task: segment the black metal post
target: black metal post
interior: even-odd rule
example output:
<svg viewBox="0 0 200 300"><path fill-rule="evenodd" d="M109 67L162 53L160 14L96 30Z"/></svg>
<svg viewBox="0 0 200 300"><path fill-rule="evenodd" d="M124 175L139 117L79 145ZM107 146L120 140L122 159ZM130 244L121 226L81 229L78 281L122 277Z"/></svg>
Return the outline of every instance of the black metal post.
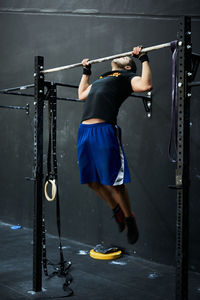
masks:
<svg viewBox="0 0 200 300"><path fill-rule="evenodd" d="M188 300L188 254L189 226L189 187L190 183L189 174L190 152L190 106L191 88L189 87L189 83L191 76L191 55L192 51L191 40L191 21L190 17L181 17L179 21L179 34L178 38L179 42L179 58L178 62L179 66L178 71L178 102L177 125L177 162L176 177L177 199L177 209L176 232L176 300Z"/></svg>
<svg viewBox="0 0 200 300"><path fill-rule="evenodd" d="M34 213L33 236L33 291L38 292L42 290L42 233L43 201L43 118L44 96L44 76L41 72L43 69L43 57L37 56L35 59L35 71L34 75L35 91L35 103L34 132L34 188Z"/></svg>

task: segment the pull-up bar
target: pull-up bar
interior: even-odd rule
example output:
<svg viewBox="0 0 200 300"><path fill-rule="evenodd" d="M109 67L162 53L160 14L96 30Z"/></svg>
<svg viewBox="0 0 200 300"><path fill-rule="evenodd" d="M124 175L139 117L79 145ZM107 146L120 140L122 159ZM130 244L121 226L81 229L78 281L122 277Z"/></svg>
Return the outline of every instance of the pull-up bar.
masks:
<svg viewBox="0 0 200 300"><path fill-rule="evenodd" d="M127 52L115 55L105 57L92 60L89 61L90 64L93 64L102 62L122 57L131 55L132 53L132 51L128 51L130 52ZM82 63L77 63L75 64L74 64L58 67L50 69L45 70L40 73L50 73L64 70L82 66ZM140 51L142 52L147 52L155 50L158 50L163 48L170 47L171 46L171 42L166 43L144 48Z"/></svg>

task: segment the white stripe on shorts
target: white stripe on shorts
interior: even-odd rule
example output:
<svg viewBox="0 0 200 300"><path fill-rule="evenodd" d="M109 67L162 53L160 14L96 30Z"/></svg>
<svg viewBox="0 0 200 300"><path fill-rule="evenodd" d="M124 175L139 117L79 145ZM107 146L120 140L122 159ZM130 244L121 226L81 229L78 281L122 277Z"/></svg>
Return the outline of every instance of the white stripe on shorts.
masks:
<svg viewBox="0 0 200 300"><path fill-rule="evenodd" d="M121 165L121 166L118 173L114 183L113 186L119 185L123 184L124 180L124 157L120 143L119 134L118 128L119 127L115 126L117 130L116 129L117 133L117 138L119 146L120 153Z"/></svg>

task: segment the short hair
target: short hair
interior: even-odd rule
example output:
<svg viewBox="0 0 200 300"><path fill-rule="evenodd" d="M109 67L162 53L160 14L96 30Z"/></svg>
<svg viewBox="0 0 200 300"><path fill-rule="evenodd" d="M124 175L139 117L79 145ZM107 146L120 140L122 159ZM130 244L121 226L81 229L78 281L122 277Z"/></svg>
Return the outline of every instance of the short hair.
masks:
<svg viewBox="0 0 200 300"><path fill-rule="evenodd" d="M128 57L129 59L129 63L127 65L131 67L131 71L135 73L136 73L137 69L134 59L132 57Z"/></svg>

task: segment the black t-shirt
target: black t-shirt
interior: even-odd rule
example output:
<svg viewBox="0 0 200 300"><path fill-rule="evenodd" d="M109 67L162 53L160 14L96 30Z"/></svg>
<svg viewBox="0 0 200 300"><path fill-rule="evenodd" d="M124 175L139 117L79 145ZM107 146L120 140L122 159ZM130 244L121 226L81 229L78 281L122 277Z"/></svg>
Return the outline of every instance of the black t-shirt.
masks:
<svg viewBox="0 0 200 300"><path fill-rule="evenodd" d="M84 104L82 119L82 121L93 118L99 118L104 120L109 123L116 124L117 122L117 116L121 105L126 99L133 91L131 85L131 79L136 75L132 71L126 70L122 70L118 71L111 71L103 74L92 84L91 89L87 98Z"/></svg>

